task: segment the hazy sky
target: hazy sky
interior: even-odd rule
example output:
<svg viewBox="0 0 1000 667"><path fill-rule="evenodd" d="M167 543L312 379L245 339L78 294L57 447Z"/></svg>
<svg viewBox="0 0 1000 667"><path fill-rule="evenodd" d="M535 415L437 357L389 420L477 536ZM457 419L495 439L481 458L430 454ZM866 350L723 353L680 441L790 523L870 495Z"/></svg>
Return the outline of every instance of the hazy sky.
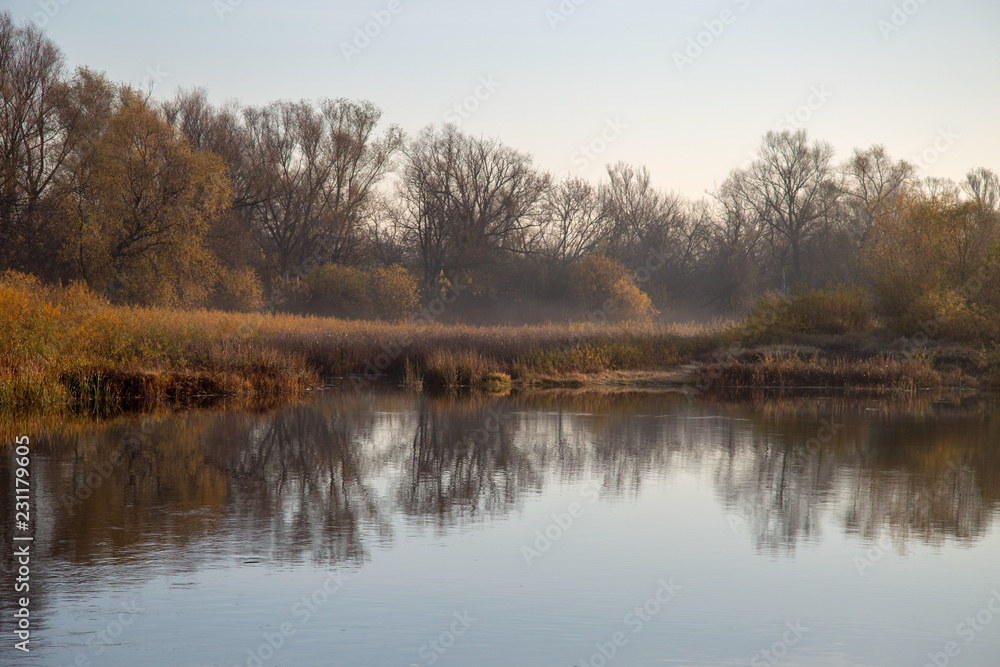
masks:
<svg viewBox="0 0 1000 667"><path fill-rule="evenodd" d="M70 66L88 65L118 80L141 84L152 75L159 80L154 95L171 96L178 87L205 86L215 102L234 97L248 103L327 97L367 98L384 109L384 119L414 133L427 124L459 119L467 132L495 136L534 155L539 165L556 173L571 172L597 179L606 163L622 160L649 167L658 186L698 197L746 160L764 132L783 122L833 143L841 160L855 147L883 142L894 156L923 161L922 174L958 178L974 166L1000 167L1000 2L993 0L725 0L686 2L667 0L508 0L489 3L452 0L369 0L334 2L239 0L176 0L154 3L89 0L0 0L19 19L35 19L64 50ZM365 26L375 37L355 40ZM590 145L596 154L586 155L580 149Z"/></svg>

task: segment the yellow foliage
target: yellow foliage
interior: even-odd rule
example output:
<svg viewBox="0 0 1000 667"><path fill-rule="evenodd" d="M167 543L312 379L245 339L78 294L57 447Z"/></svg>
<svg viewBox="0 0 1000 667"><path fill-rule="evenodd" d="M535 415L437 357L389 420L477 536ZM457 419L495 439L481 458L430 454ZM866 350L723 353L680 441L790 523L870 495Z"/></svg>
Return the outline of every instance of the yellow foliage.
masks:
<svg viewBox="0 0 1000 667"><path fill-rule="evenodd" d="M744 333L751 338L767 338L790 333L829 334L837 335L852 332L867 332L875 328L876 323L867 292L859 288L832 287L825 289L808 291L786 298L772 292L760 297L742 325Z"/></svg>
<svg viewBox="0 0 1000 667"><path fill-rule="evenodd" d="M309 309L323 314L347 318L363 318L371 311L371 298L368 287L369 277L365 272L352 267L334 264L326 264L309 275L305 280L309 296Z"/></svg>
<svg viewBox="0 0 1000 667"><path fill-rule="evenodd" d="M989 297L977 276L996 272L985 271L990 263L991 249L995 249L999 233L997 216L974 202L959 203L951 194L931 196L913 191L903 194L890 204L880 209L874 220L869 241L862 250L862 267L875 297L877 307L898 327L909 329L918 301L925 301L918 309L949 308L941 300L949 290L959 290L974 301Z"/></svg>
<svg viewBox="0 0 1000 667"><path fill-rule="evenodd" d="M923 331L932 337L963 342L974 342L984 340L995 340L1000 332L1000 318L994 310L972 304L956 290L935 290L918 297L907 311L901 322L906 331Z"/></svg>
<svg viewBox="0 0 1000 667"><path fill-rule="evenodd" d="M232 270L223 268L220 272L213 305L223 309L244 312L252 312L261 308L263 300L263 288L260 280L256 273L248 267Z"/></svg>
<svg viewBox="0 0 1000 667"><path fill-rule="evenodd" d="M374 314L378 319L395 320L404 319L415 312L419 303L419 283L404 267L397 265L376 269L371 273L370 293Z"/></svg>
<svg viewBox="0 0 1000 667"><path fill-rule="evenodd" d="M612 258L604 256L588 256L572 266L569 275L571 293L584 307L602 314L604 319L612 321L649 321L658 314L649 297L636 286L634 275L618 262Z"/></svg>
<svg viewBox="0 0 1000 667"><path fill-rule="evenodd" d="M217 261L204 242L210 221L229 206L231 194L223 160L212 153L196 150L137 93L127 88L119 90L111 115L100 132L94 132L68 165L67 176L61 187L60 198L65 216L64 258L74 266L76 273L98 291L112 284L112 296L117 300L165 306L201 306L209 298L217 269Z"/></svg>

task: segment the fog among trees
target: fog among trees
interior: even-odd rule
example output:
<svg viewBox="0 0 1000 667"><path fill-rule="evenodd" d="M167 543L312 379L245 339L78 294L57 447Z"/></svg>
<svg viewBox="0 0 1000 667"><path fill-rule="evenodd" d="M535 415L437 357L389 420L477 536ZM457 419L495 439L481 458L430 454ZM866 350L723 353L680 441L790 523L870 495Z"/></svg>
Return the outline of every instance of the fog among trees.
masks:
<svg viewBox="0 0 1000 667"><path fill-rule="evenodd" d="M532 321L602 317L684 319L739 315L761 294L839 285L863 287L891 317L912 311L919 298L947 299L1000 257L1000 178L987 168L973 168L961 182L919 178L916 168L875 144L838 157L830 145L800 130L765 133L750 165L730 171L703 199L691 201L657 185L642 165L611 164L600 183L570 176L560 181L536 165L530 153L494 137L472 136L452 125L429 126L412 137L385 120L376 104L359 100L277 101L267 105L213 104L204 89L183 89L164 101L85 68L69 72L59 48L32 24L17 24L6 11L0 17L0 269L32 273L52 282L82 281L114 302L147 305L303 312L351 317L397 318L450 289L461 294L447 317L494 321ZM975 290L984 307L993 307L989 290Z"/></svg>

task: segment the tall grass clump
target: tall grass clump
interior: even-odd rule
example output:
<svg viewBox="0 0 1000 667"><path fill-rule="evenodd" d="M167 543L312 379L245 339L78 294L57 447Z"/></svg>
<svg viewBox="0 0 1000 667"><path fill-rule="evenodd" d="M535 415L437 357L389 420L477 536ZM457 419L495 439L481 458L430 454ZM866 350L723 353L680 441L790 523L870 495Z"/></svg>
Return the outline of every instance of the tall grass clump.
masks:
<svg viewBox="0 0 1000 667"><path fill-rule="evenodd" d="M703 381L719 387L749 388L754 387L808 387L876 391L909 391L943 386L942 377L934 368L932 356L923 354L896 357L887 355L881 355L858 359L837 358L825 359L816 355L806 356L793 352L763 351L746 358L732 358L706 365L701 371Z"/></svg>

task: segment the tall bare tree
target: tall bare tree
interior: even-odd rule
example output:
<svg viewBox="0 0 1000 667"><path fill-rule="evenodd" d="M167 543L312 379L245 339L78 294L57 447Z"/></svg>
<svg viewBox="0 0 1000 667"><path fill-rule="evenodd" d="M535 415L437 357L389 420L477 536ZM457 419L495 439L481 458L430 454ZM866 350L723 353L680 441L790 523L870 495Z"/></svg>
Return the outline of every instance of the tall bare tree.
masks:
<svg viewBox="0 0 1000 667"><path fill-rule="evenodd" d="M560 265L566 265L598 250L602 245L606 245L610 236L609 219L602 205L599 189L581 178L568 178L550 187L544 194L541 209L541 237L539 241L543 253Z"/></svg>
<svg viewBox="0 0 1000 667"><path fill-rule="evenodd" d="M42 214L43 196L51 186L72 147L73 135L71 124L72 115L67 108L67 86L62 78L64 66L61 51L33 24L16 25L9 11L0 12L0 142L0 267L24 264L43 258L32 256L31 248L46 236L42 230L45 218Z"/></svg>
<svg viewBox="0 0 1000 667"><path fill-rule="evenodd" d="M726 311L737 309L756 289L760 278L761 262L760 256L766 230L765 226L744 194L737 179L729 178L721 185L713 195L718 205L715 224L711 228L708 253L706 257L709 302L718 303Z"/></svg>
<svg viewBox="0 0 1000 667"><path fill-rule="evenodd" d="M913 165L903 160L897 161L893 160L883 145L874 145L866 149L855 149L851 157L842 169L844 179L841 191L844 195L851 232L859 249L863 249L867 241L873 221L883 208L890 204L893 200L916 175L916 170Z"/></svg>
<svg viewBox="0 0 1000 667"><path fill-rule="evenodd" d="M965 193L986 210L996 213L1000 211L1000 176L985 167L981 167L970 171L962 185Z"/></svg>
<svg viewBox="0 0 1000 667"><path fill-rule="evenodd" d="M256 150L261 151L266 165L267 199L249 210L249 219L264 252L274 258L276 271L283 275L321 254L323 261L346 262L354 257L364 236L361 229L377 195L376 186L391 168L393 157L403 144L402 131L393 125L380 135L375 133L382 112L370 103L345 100L323 100L317 107L308 103L279 102L263 108L249 110L245 115Z"/></svg>
<svg viewBox="0 0 1000 667"><path fill-rule="evenodd" d="M273 276L286 275L321 262L344 262L354 259L367 236L364 226L370 223L371 211L378 205L379 183L393 169L393 158L402 146L403 132L395 125L378 134L381 111L369 102L324 99L317 103L279 101L266 106L239 108L232 104L217 110L209 104L203 91L184 91L162 107L167 119L186 134L196 147L212 150L225 160L233 187L233 207L246 224L266 261L266 268Z"/></svg>
<svg viewBox="0 0 1000 667"><path fill-rule="evenodd" d="M467 137L452 125L446 125L439 131L429 126L408 146L399 194L405 205L405 212L400 221L417 252L427 285L431 286L442 271L451 280L456 271L496 262L508 253L522 253L528 250L526 243L538 228L541 200L550 184L550 178L535 168L531 157L492 139Z"/></svg>
<svg viewBox="0 0 1000 667"><path fill-rule="evenodd" d="M225 161L233 193L233 209L238 210L259 205L269 199L267 153L260 149L251 130L253 124L245 119L243 109L233 101L218 108L209 102L207 91L201 87L188 90L180 89L173 99L163 102L161 108L166 120L184 134L193 147L215 153Z"/></svg>
<svg viewBox="0 0 1000 667"><path fill-rule="evenodd" d="M772 261L783 287L804 282L808 276L805 261L807 244L833 210L837 200L838 190L833 179L833 148L826 142L810 142L805 130L787 131L768 132L763 139L756 158L748 168L735 170L731 173L725 187L744 204L765 227Z"/></svg>

